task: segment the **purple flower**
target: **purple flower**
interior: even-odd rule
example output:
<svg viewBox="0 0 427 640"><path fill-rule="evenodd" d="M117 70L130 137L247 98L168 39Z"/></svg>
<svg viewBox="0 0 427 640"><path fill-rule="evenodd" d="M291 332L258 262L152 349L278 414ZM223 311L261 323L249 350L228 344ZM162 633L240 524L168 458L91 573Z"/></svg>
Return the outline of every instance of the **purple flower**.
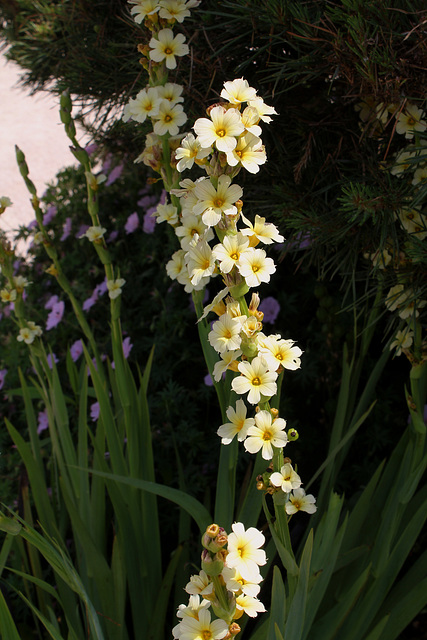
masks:
<svg viewBox="0 0 427 640"><path fill-rule="evenodd" d="M63 232L60 238L60 241L64 241L71 234L72 224L72 219L71 217L67 217L65 222L63 225Z"/></svg>
<svg viewBox="0 0 427 640"><path fill-rule="evenodd" d="M53 363L54 362L55 364L59 362L59 360L54 353L50 354L50 352L47 357L47 360L49 368L52 369L53 367ZM53 361L52 363L52 358L53 360Z"/></svg>
<svg viewBox="0 0 427 640"><path fill-rule="evenodd" d="M275 321L280 311L280 305L276 299L270 296L265 298L261 302L259 306L259 310L263 312L264 314L263 322L265 322L273 324Z"/></svg>
<svg viewBox="0 0 427 640"><path fill-rule="evenodd" d="M86 153L90 156L91 155L97 150L98 146L96 143L89 143L85 148Z"/></svg>
<svg viewBox="0 0 427 640"><path fill-rule="evenodd" d="M146 209L149 207L154 205L157 201L157 196L155 195L144 195L141 199L137 201L137 205L142 208Z"/></svg>
<svg viewBox="0 0 427 640"><path fill-rule="evenodd" d="M122 345L123 351L125 359L127 359L133 347L133 345L130 341L130 337L127 337L123 340ZM115 370L115 362L113 361L111 365L113 370L114 368Z"/></svg>
<svg viewBox="0 0 427 640"><path fill-rule="evenodd" d="M19 270L21 264L21 260L17 259L13 262L13 275L16 275Z"/></svg>
<svg viewBox="0 0 427 640"><path fill-rule="evenodd" d="M47 409L45 408L44 410L38 413L38 424L37 433L39 434L43 431L47 429L48 429L49 423L48 425L48 420Z"/></svg>
<svg viewBox="0 0 427 640"><path fill-rule="evenodd" d="M122 345L125 359L126 357L126 360L129 356L131 349L132 351L133 345L130 341L130 337L129 336L124 339Z"/></svg>
<svg viewBox="0 0 427 640"><path fill-rule="evenodd" d="M143 218L143 231L148 234L150 234L154 232L156 224L156 220L152 215L149 209L145 214Z"/></svg>
<svg viewBox="0 0 427 640"><path fill-rule="evenodd" d="M100 296L104 295L106 293L107 289L107 283L105 279L103 282L97 285L96 286L92 294L92 296L96 299Z"/></svg>
<svg viewBox="0 0 427 640"><path fill-rule="evenodd" d="M65 305L64 301L59 301L52 306L52 310L48 316L46 324L46 330L48 331L57 326L62 319L64 312Z"/></svg>
<svg viewBox="0 0 427 640"><path fill-rule="evenodd" d="M75 341L71 347L70 348L70 352L73 362L76 362L83 352L83 347L82 340L80 339L76 341Z"/></svg>
<svg viewBox="0 0 427 640"><path fill-rule="evenodd" d="M31 230L38 226L36 225L38 224L36 219L34 219L28 224L27 229L30 230Z"/></svg>
<svg viewBox="0 0 427 640"><path fill-rule="evenodd" d="M49 310L53 309L54 305L56 305L59 301L59 299L57 295L52 295L46 303L44 307L44 308Z"/></svg>
<svg viewBox="0 0 427 640"><path fill-rule="evenodd" d="M75 238L80 239L86 232L89 228L89 225L83 224L82 224L79 229L75 235Z"/></svg>
<svg viewBox="0 0 427 640"><path fill-rule="evenodd" d="M125 224L125 230L127 234L129 234L135 232L139 225L139 218L137 212L133 212L135 213L130 214Z"/></svg>
<svg viewBox="0 0 427 640"><path fill-rule="evenodd" d="M49 224L56 215L57 213L57 207L53 205L52 204L47 210L43 217L43 224L45 225Z"/></svg>
<svg viewBox="0 0 427 640"><path fill-rule="evenodd" d="M105 159L102 166L101 171L102 174L107 174L111 166L112 162L112 156L113 155L109 154L108 155Z"/></svg>
<svg viewBox="0 0 427 640"><path fill-rule="evenodd" d="M4 385L5 378L7 374L8 370L7 369L3 369L1 370L0 371L0 389L2 389Z"/></svg>
<svg viewBox="0 0 427 640"><path fill-rule="evenodd" d="M123 171L124 166L125 165L121 164L113 168L109 175L107 180L105 184L108 186L114 183L121 175Z"/></svg>
<svg viewBox="0 0 427 640"><path fill-rule="evenodd" d="M106 241L108 243L114 242L117 238L119 234L117 230L113 230L109 235Z"/></svg>
<svg viewBox="0 0 427 640"><path fill-rule="evenodd" d="M209 373L204 377L204 381L205 385L210 387L214 385L211 375Z"/></svg>
<svg viewBox="0 0 427 640"><path fill-rule="evenodd" d="M90 414L92 421L94 421L98 420L100 412L100 407L99 402L94 402L90 407Z"/></svg>
<svg viewBox="0 0 427 640"><path fill-rule="evenodd" d="M97 298L94 298L91 296L84 301L82 307L84 311L88 311L96 302Z"/></svg>

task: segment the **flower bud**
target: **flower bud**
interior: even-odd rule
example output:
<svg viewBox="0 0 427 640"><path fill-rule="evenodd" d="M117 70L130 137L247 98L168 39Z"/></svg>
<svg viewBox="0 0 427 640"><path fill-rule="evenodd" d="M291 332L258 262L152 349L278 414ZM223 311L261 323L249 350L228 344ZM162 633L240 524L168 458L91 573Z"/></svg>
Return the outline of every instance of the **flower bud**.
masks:
<svg viewBox="0 0 427 640"><path fill-rule="evenodd" d="M213 558L210 552L206 549L202 550L201 563L201 568L210 576L216 576L220 575L224 567L224 563L222 559L217 557L217 553Z"/></svg>
<svg viewBox="0 0 427 640"><path fill-rule="evenodd" d="M294 441L298 439L299 438L299 434L298 433L295 429L291 428L292 429L289 429L287 433L288 437L288 441Z"/></svg>

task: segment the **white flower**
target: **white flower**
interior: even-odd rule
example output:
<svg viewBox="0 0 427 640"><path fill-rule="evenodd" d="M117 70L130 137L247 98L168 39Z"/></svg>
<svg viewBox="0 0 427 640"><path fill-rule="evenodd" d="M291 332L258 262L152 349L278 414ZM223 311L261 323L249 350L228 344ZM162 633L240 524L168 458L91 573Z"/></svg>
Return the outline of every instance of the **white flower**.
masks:
<svg viewBox="0 0 427 640"><path fill-rule="evenodd" d="M220 106L216 106L210 112L210 119L205 118L201 118L196 121L194 125L194 130L199 139L200 143L203 148L209 148L214 144L219 151L227 152L235 148L237 141L236 136L239 136L244 130L244 126L241 122L239 111L232 108L227 110Z"/></svg>
<svg viewBox="0 0 427 640"><path fill-rule="evenodd" d="M177 166L177 170L181 172L192 167L195 160L200 160L206 157L210 153L211 149L203 149L200 144L199 140L195 138L193 134L189 133L182 141L181 146L176 149L175 157L178 161Z"/></svg>
<svg viewBox="0 0 427 640"><path fill-rule="evenodd" d="M5 288L0 291L0 297L2 302L12 302L16 301L17 293L16 289L13 289L9 290Z"/></svg>
<svg viewBox="0 0 427 640"><path fill-rule="evenodd" d="M252 404L258 404L261 399L261 395L265 397L270 397L276 394L277 390L276 380L278 373L269 371L265 360L257 356L251 362L245 361L239 363L238 368L241 374L240 376L233 379L232 383L232 387L235 392L239 394L243 394L248 392L248 401Z"/></svg>
<svg viewBox="0 0 427 640"><path fill-rule="evenodd" d="M238 441L242 441L246 438L249 427L254 426L256 421L252 418L246 418L247 410L243 401L240 398L236 403L236 408L228 407L226 414L230 422L220 426L217 433L222 439L222 444L226 445L231 443L236 434Z"/></svg>
<svg viewBox="0 0 427 640"><path fill-rule="evenodd" d="M174 37L173 31L171 29L167 28L159 31L156 39L154 36L150 41L149 45L151 48L150 54L150 59L156 62L166 61L166 67L169 69L175 69L177 65L175 56L183 56L189 54L189 49L188 45L184 44L185 36L179 33Z"/></svg>
<svg viewBox="0 0 427 640"><path fill-rule="evenodd" d="M246 532L243 523L235 523L231 526L233 532L229 534L227 547L228 553L226 560L226 566L230 568L235 568L245 580L251 581L259 575L259 566L265 565L267 561L265 551L259 548L265 543L264 535L254 527L250 527Z"/></svg>
<svg viewBox="0 0 427 640"><path fill-rule="evenodd" d="M162 98L160 98L156 87L149 87L151 88L141 90L133 100L132 98L126 106L124 112L123 119L126 123L130 119L142 123L146 120L147 117L154 117L158 115L160 106L162 102Z"/></svg>
<svg viewBox="0 0 427 640"><path fill-rule="evenodd" d="M260 588L259 584L263 579L260 573L252 575L251 581L245 580L237 569L226 567L224 567L222 574L228 590L235 593L242 593L245 595L250 596L255 598L260 592Z"/></svg>
<svg viewBox="0 0 427 640"><path fill-rule="evenodd" d="M390 350L396 349L396 356L401 355L403 349L407 349L412 346L414 333L410 330L407 327L404 331L398 330L395 336L395 338L390 345Z"/></svg>
<svg viewBox="0 0 427 640"><path fill-rule="evenodd" d="M226 175L221 175L218 179L218 185L216 189L209 178L197 183L194 190L195 195L199 201L194 206L192 211L196 214L202 214L203 222L208 226L214 226L220 221L222 212L226 215L237 215L237 209L233 204L243 195L243 190L239 185L231 184L231 178Z"/></svg>
<svg viewBox="0 0 427 640"><path fill-rule="evenodd" d="M299 489L294 489L292 494L290 494L289 499L285 506L286 512L288 515L292 515L300 511L304 511L310 514L315 513L317 509L314 496L310 494L306 495L304 490L301 488L297 488Z"/></svg>
<svg viewBox="0 0 427 640"><path fill-rule="evenodd" d="M237 358L242 354L241 350L235 350L233 351L227 351L220 354L221 360L215 363L213 371L213 376L215 381L219 382L224 372L226 372L234 362L234 366L237 366Z"/></svg>
<svg viewBox="0 0 427 640"><path fill-rule="evenodd" d="M236 609L244 612L250 617L256 617L260 613L265 612L265 608L262 602L261 602L256 598L248 595L242 594L236 597Z"/></svg>
<svg viewBox="0 0 427 640"><path fill-rule="evenodd" d="M227 623L221 619L217 619L211 622L211 615L209 611L205 609L200 610L198 620L188 616L185 617L180 624L180 635L177 637L183 640L220 640L226 636L229 628Z"/></svg>
<svg viewBox="0 0 427 640"><path fill-rule="evenodd" d="M203 609L209 608L210 604L209 600L201 599L199 595L191 595L187 606L183 604L179 605L176 616L179 618L184 618L185 616L189 616L197 619L199 611Z"/></svg>
<svg viewBox="0 0 427 640"><path fill-rule="evenodd" d="M280 472L275 472L271 474L270 479L270 483L277 487L280 487L282 491L286 493L290 493L294 489L296 489L300 487L302 483L300 476L297 474L290 463L286 463L286 464L282 466Z"/></svg>
<svg viewBox="0 0 427 640"><path fill-rule="evenodd" d="M260 138L262 131L261 127L258 124L260 118L256 109L252 107L246 107L241 115L241 121L247 134L250 133L256 137Z"/></svg>
<svg viewBox="0 0 427 640"><path fill-rule="evenodd" d="M172 106L176 104L184 101L184 99L181 95L183 91L183 86L175 83L168 82L163 85L159 85L156 87L159 97L165 100L168 100Z"/></svg>
<svg viewBox="0 0 427 640"><path fill-rule="evenodd" d="M171 105L168 100L163 100L159 108L158 113L155 118L154 129L154 133L160 136L164 135L168 133L172 136L178 135L179 127L186 123L187 117L181 104Z"/></svg>
<svg viewBox="0 0 427 640"><path fill-rule="evenodd" d="M248 133L239 137L235 149L227 153L227 163L231 166L235 166L240 163L247 171L254 174L259 172L260 165L264 164L267 159L264 147L260 138L257 137L250 133Z"/></svg>
<svg viewBox="0 0 427 640"><path fill-rule="evenodd" d="M248 431L248 436L244 442L244 446L247 451L254 454L261 450L262 457L266 460L273 459L273 446L277 448L283 448L287 443L287 435L284 430L286 426L286 421L281 418L277 418L273 421L270 411L262 410L255 414L255 426L250 427Z"/></svg>
<svg viewBox="0 0 427 640"><path fill-rule="evenodd" d="M405 139L412 139L414 136L414 132L418 132L425 131L426 127L426 121L422 119L424 112L415 105L407 104L406 108L401 112L399 113L396 126L396 132L400 134L405 134Z"/></svg>
<svg viewBox="0 0 427 640"><path fill-rule="evenodd" d="M256 246L259 241L265 244L271 244L275 242L279 243L284 241L284 237L279 232L276 226L272 223L266 223L264 218L258 215L255 215L255 220L253 225L242 213L241 215L242 219L248 228L242 230L242 234L250 237L250 246Z"/></svg>
<svg viewBox="0 0 427 640"><path fill-rule="evenodd" d="M274 108L266 104L260 96L255 98L249 101L249 106L256 109L258 113L259 118L263 121L267 123L271 122L272 118L271 119L270 115L278 115Z"/></svg>
<svg viewBox="0 0 427 640"><path fill-rule="evenodd" d="M107 284L108 294L110 299L114 299L121 295L122 291L122 287L123 287L126 281L122 278L117 278L119 279L111 280L107 280Z"/></svg>
<svg viewBox="0 0 427 640"><path fill-rule="evenodd" d="M414 234L419 240L423 240L427 235L426 217L415 208L403 207L405 208L400 209L396 215L402 226L407 232L409 234Z"/></svg>
<svg viewBox="0 0 427 640"><path fill-rule="evenodd" d="M242 103L252 100L256 97L256 90L249 86L248 82L242 78L231 81L225 82L220 96L232 104L238 106Z"/></svg>
<svg viewBox="0 0 427 640"><path fill-rule="evenodd" d="M212 254L212 250L207 242L201 239L196 246L190 248L188 256L188 270L192 285L198 285L200 281L203 277L208 277L212 275L215 269L215 260Z"/></svg>
<svg viewBox="0 0 427 640"><path fill-rule="evenodd" d="M17 340L20 342L24 341L26 344L30 344L34 341L35 335L28 327L23 327L25 328L21 328L17 337Z"/></svg>
<svg viewBox="0 0 427 640"><path fill-rule="evenodd" d="M160 8L161 6L159 13L160 17L169 20L175 20L180 23L182 23L186 17L190 17L190 12L184 0L160 0L159 2Z"/></svg>
<svg viewBox="0 0 427 640"><path fill-rule="evenodd" d="M131 10L131 14L134 15L134 19L139 25L148 15L152 15L159 10L159 5L157 0L129 0L130 3L135 5Z"/></svg>
<svg viewBox="0 0 427 640"><path fill-rule="evenodd" d="M174 205L170 204L158 204L155 214L157 224L165 221L172 225L177 224L179 220L178 219L178 210Z"/></svg>
<svg viewBox="0 0 427 640"><path fill-rule="evenodd" d="M185 251L189 251L192 245L193 238L197 237L204 237L205 240L209 242L213 237L213 231L206 226L201 219L193 214L182 216L181 225L174 230L179 239L180 237L181 246Z"/></svg>
<svg viewBox="0 0 427 640"><path fill-rule="evenodd" d="M175 252L172 256L170 261L166 265L166 270L169 277L173 280L177 279L182 273L186 268L185 256L186 252L182 249Z"/></svg>
<svg viewBox="0 0 427 640"><path fill-rule="evenodd" d="M253 248L242 253L237 264L240 274L245 278L246 284L250 287L257 287L263 282L268 283L270 280L270 276L275 272L276 268L272 259L266 256L266 252L262 249L253 249Z"/></svg>
<svg viewBox="0 0 427 640"><path fill-rule="evenodd" d="M92 226L81 236L79 237L86 237L88 238L90 242L95 242L100 241L106 232L107 231L105 228L98 226Z"/></svg>
<svg viewBox="0 0 427 640"><path fill-rule="evenodd" d="M385 302L387 308L391 312L404 305L405 305L409 297L409 292L404 290L404 284L397 284L390 289L387 295Z"/></svg>
<svg viewBox="0 0 427 640"><path fill-rule="evenodd" d="M43 332L40 326L35 324L35 322L33 321L28 321L27 324L28 328L35 334L35 336L39 337L41 336Z"/></svg>
<svg viewBox="0 0 427 640"><path fill-rule="evenodd" d="M276 370L281 364L285 369L292 370L300 369L300 357L303 352L299 347L295 346L293 340L278 339L274 336L269 336L263 339L262 344L259 348L259 352L266 361L270 370Z"/></svg>
<svg viewBox="0 0 427 640"><path fill-rule="evenodd" d="M208 340L212 346L217 352L222 353L227 350L232 351L239 349L241 341L240 333L241 327L240 319L236 318L232 318L229 314L225 313L214 323L211 331L208 336Z"/></svg>
<svg viewBox="0 0 427 640"><path fill-rule="evenodd" d="M195 595L208 596L212 594L213 588L213 584L204 570L201 570L198 575L192 575L190 579L185 588L186 592L191 595Z"/></svg>
<svg viewBox="0 0 427 640"><path fill-rule="evenodd" d="M249 245L249 241L240 232L235 235L228 235L224 236L222 243L215 245L213 249L213 255L220 263L219 267L222 273L226 274L229 273L238 262L240 258L247 250Z"/></svg>

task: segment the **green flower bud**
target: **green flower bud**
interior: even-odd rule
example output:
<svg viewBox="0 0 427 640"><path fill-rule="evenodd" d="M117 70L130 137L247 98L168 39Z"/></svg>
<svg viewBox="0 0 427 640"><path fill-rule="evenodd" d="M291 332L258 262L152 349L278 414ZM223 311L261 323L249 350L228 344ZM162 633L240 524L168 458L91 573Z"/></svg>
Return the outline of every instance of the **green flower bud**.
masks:
<svg viewBox="0 0 427 640"><path fill-rule="evenodd" d="M288 441L294 441L298 439L299 438L299 434L298 433L295 429L292 428L288 430L287 434L288 438Z"/></svg>
<svg viewBox="0 0 427 640"><path fill-rule="evenodd" d="M224 563L222 558L216 554L212 557L211 553L205 548L202 553L201 560L201 568L210 576L216 576L220 575L224 567Z"/></svg>

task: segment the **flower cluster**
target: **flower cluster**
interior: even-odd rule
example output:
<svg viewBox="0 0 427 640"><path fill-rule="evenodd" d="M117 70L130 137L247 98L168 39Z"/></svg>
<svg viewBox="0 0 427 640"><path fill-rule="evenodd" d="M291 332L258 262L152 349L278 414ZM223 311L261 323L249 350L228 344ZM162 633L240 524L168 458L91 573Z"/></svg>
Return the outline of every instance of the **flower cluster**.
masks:
<svg viewBox="0 0 427 640"><path fill-rule="evenodd" d="M20 342L24 342L29 345L33 343L35 338L42 336L42 330L40 326L36 324L32 321L27 321L25 326L20 329L17 339Z"/></svg>
<svg viewBox="0 0 427 640"><path fill-rule="evenodd" d="M396 152L391 163L383 168L398 179L407 181L408 189L413 189L414 199L408 196L402 206L394 211L394 218L399 227L404 231L405 238L397 250L395 241L391 238L387 239L385 247L373 253L368 253L364 256L371 260L374 267L383 271L394 272L398 283L389 289L385 301L387 309L391 312L396 312L401 321L405 322L407 326L398 329L390 346L398 357L403 351L412 361L414 354L410 351L414 341L417 321L421 310L427 303L418 287L413 284L410 274L405 267L412 262L411 249L411 242L419 243L427 238L427 219L425 214L424 193L427 180L426 143L425 136L427 129L427 122L424 110L406 100L402 105L379 103L369 99L359 106L361 121L383 128L393 121L393 131L404 138L406 145ZM417 360L425 358L422 354L418 353Z"/></svg>
<svg viewBox="0 0 427 640"><path fill-rule="evenodd" d="M230 534L215 524L209 526L202 538L203 549L200 573L192 576L185 589L190 596L188 605L179 605L177 616L182 620L173 628L173 635L175 639L195 640L199 638L228 639L240 633L240 626L235 621L241 618L243 614L254 617L266 609L257 597L260 591L262 579L259 567L265 565L267 561L266 554L261 548L265 541L264 535L254 527L245 530L243 523L234 523ZM212 620L211 610L217 618Z"/></svg>

